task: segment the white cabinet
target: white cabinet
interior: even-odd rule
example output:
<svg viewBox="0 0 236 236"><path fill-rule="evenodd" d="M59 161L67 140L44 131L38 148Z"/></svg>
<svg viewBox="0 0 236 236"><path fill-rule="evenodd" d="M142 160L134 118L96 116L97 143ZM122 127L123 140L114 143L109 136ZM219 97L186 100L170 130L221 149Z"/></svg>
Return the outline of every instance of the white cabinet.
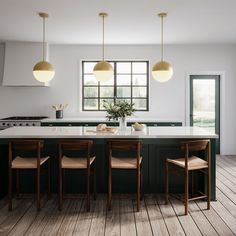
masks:
<svg viewBox="0 0 236 236"><path fill-rule="evenodd" d="M38 62L42 60L42 43L20 42L5 42L5 53L4 70L3 81L2 85L5 86L49 86L49 84L40 82L35 79L32 72L34 65Z"/></svg>

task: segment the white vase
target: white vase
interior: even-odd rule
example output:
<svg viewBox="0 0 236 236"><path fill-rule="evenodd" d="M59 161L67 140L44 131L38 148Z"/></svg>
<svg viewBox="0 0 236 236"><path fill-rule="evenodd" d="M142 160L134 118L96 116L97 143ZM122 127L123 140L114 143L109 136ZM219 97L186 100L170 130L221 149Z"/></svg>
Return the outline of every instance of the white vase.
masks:
<svg viewBox="0 0 236 236"><path fill-rule="evenodd" d="M120 117L119 120L119 129L122 130L126 130L127 124L126 117Z"/></svg>

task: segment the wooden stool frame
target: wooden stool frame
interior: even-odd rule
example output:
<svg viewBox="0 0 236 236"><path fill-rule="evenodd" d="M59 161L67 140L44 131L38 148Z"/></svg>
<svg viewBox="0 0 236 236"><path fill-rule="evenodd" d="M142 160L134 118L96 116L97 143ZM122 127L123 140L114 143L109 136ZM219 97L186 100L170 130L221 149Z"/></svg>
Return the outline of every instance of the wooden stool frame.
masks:
<svg viewBox="0 0 236 236"><path fill-rule="evenodd" d="M90 162L91 155L90 154L93 143L93 141L91 140L72 140L70 141L66 140L64 141L60 141L59 144L59 206L59 210L62 210L62 200L66 198L77 198L76 196L66 197L64 191L65 174L65 170L82 170L86 169L87 171L86 177L87 205L87 211L90 211L90 181L91 173L93 176L93 186L94 200L96 200L96 166L95 168L96 156L94 160L91 165ZM82 150L86 151L86 167L84 168L64 168L62 167L62 163L63 155L64 151L84 151ZM78 159L80 158L79 156Z"/></svg>
<svg viewBox="0 0 236 236"><path fill-rule="evenodd" d="M185 208L185 215L189 214L188 213L188 205L189 201L190 201L207 198L207 209L210 209L211 189L211 172L210 174L211 166L211 145L210 140L199 140L195 141L191 141L183 142L181 148L185 152L184 165L185 166L179 166L170 161L175 160L173 159L166 159L165 180L165 185L166 204L168 204L169 200L169 178L168 173L170 172L169 168L169 164L173 164L171 165L179 168L172 171L171 172L177 175L180 170L184 172L184 187L185 191L184 195L184 199L179 199L184 202ZM207 175L207 194L205 194L201 192L199 192L200 196L189 198L189 172L193 172L194 171L197 170L201 171L205 174ZM197 166L192 169L189 169L189 163L190 153L194 152L198 152L196 151L203 151L207 152L206 158L207 166L200 166L202 165ZM192 176L192 193L193 191L193 174Z"/></svg>
<svg viewBox="0 0 236 236"><path fill-rule="evenodd" d="M43 164L39 163L41 162L41 151L44 145L44 141L42 140L13 140L9 142L8 151L9 154L8 163L9 170L8 175L8 191L9 207L9 211L13 210L12 209L12 173L13 169L16 170L16 189L17 197L19 197L20 188L19 185L20 180L19 179L19 174L20 170L23 170L36 169L36 182L37 204L37 209L38 211L41 209L41 205L40 198L41 200L40 191L40 182L41 171L42 173L41 167L44 163L48 163L47 173L48 179L47 183L48 187L47 194L48 199L50 199L51 195L50 186L51 179L50 178L50 156ZM37 165L33 168L28 168L27 166L23 166L19 168L13 168L12 165L14 159L13 156L13 152L15 151L37 151L37 157L35 157L37 160Z"/></svg>
<svg viewBox="0 0 236 236"><path fill-rule="evenodd" d="M140 199L142 199L142 193L141 195L142 189L142 170L141 166L142 162L141 151L141 141L137 140L110 140L112 141L108 141L108 150L109 154L108 173L108 210L112 209L111 208L112 190L112 162L113 152L114 150L123 151L128 151L132 150L136 151L136 157L133 157L133 159L136 159L136 164L134 168L131 168L132 170L136 169L137 181L137 192L136 197L137 207L137 211L141 210L140 209ZM125 168L121 166L114 169L129 169L129 168Z"/></svg>

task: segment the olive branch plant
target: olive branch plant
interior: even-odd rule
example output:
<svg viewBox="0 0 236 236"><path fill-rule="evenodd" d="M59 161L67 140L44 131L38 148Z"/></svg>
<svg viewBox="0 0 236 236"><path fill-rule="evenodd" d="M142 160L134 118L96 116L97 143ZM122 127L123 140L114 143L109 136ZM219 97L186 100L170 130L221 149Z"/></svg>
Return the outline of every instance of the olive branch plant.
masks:
<svg viewBox="0 0 236 236"><path fill-rule="evenodd" d="M127 101L123 100L118 100L120 101L115 100L115 102L111 103L109 103L105 100L103 100L103 106L107 112L106 117L109 121L112 120L117 120L120 118L124 118L128 116L131 116L136 110L134 107L134 103L128 103Z"/></svg>

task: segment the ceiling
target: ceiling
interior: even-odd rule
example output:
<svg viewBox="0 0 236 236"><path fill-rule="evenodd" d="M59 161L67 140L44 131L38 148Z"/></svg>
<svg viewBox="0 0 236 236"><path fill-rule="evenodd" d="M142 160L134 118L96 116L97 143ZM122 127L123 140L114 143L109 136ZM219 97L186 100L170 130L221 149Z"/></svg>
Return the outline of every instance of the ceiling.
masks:
<svg viewBox="0 0 236 236"><path fill-rule="evenodd" d="M160 20L156 14L160 12L168 12L168 16L164 22L164 27L165 43L172 44L220 43L236 43L236 0L129 0L25 0L0 0L0 41L14 40L21 41L33 41L37 42L42 40L42 20L38 17L37 13L43 11L49 13L49 18L46 23L47 35L47 39L50 43L83 44L100 44L102 33L102 20L98 17L98 13L103 11L108 12L109 16L105 21L105 42L108 44L158 44L160 41Z"/></svg>

